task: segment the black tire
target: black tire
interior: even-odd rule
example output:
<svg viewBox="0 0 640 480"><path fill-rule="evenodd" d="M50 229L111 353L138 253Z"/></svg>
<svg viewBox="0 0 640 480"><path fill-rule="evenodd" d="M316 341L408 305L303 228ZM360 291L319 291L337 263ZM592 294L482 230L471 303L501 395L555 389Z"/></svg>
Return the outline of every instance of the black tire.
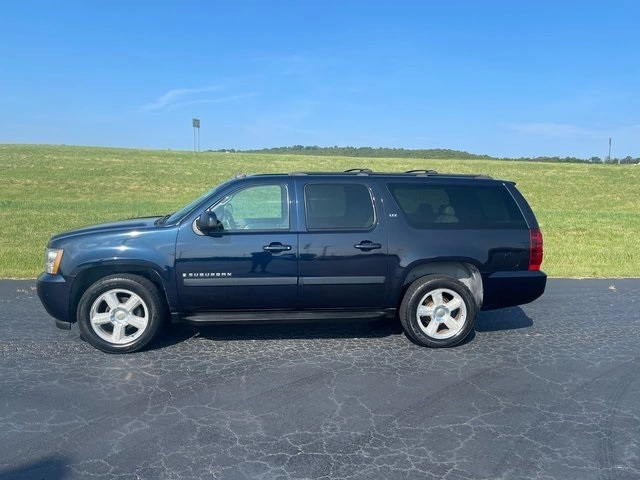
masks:
<svg viewBox="0 0 640 480"><path fill-rule="evenodd" d="M166 316L165 304L154 284L145 278L139 276L126 274L116 274L99 279L85 291L78 305L77 318L81 336L95 348L108 353L129 353L142 349L155 337Z"/></svg>
<svg viewBox="0 0 640 480"><path fill-rule="evenodd" d="M422 346L438 348L455 346L464 340L474 328L478 309L472 294L466 286L459 281L451 277L443 275L430 275L417 279L411 284L402 300L399 312L400 321L407 336L416 343Z"/></svg>

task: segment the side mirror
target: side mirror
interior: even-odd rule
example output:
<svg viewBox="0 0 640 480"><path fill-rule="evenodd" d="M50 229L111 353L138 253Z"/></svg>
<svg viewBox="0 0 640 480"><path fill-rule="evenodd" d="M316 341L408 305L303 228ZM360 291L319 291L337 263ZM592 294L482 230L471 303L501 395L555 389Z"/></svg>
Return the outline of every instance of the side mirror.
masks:
<svg viewBox="0 0 640 480"><path fill-rule="evenodd" d="M206 234L222 231L224 229L222 223L218 219L216 215L213 211L204 211L196 221L196 227L201 231Z"/></svg>

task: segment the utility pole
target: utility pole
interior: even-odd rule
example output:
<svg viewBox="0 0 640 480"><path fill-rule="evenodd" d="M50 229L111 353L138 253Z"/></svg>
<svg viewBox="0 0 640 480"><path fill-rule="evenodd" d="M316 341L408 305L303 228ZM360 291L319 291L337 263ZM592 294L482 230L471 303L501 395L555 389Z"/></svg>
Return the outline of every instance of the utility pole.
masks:
<svg viewBox="0 0 640 480"><path fill-rule="evenodd" d="M610 136L609 138L609 142L608 157L608 163L612 162L611 161L611 148L612 140Z"/></svg>

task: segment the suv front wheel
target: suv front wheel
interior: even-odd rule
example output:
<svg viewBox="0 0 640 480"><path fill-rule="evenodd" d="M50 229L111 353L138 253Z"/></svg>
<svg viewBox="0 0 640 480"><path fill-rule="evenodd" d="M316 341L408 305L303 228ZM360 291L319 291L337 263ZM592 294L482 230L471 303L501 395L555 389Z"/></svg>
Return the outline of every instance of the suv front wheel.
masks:
<svg viewBox="0 0 640 480"><path fill-rule="evenodd" d="M102 278L89 287L83 295L78 305L77 316L81 337L97 348L108 353L122 353L140 350L152 340L163 321L166 309L156 287L148 279L134 275L118 274Z"/></svg>
<svg viewBox="0 0 640 480"><path fill-rule="evenodd" d="M405 294L400 307L399 316L404 330L409 338L419 345L431 347L448 347L455 346L466 338L473 329L477 314L477 308L473 296L467 287L459 281L451 277L443 275L431 275L419 278L412 283Z"/></svg>

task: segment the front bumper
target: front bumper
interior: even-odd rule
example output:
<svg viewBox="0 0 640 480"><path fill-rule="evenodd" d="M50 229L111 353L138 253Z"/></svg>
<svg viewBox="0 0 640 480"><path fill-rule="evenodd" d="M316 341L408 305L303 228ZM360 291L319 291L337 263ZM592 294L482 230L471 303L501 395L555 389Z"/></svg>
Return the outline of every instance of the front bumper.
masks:
<svg viewBox="0 0 640 480"><path fill-rule="evenodd" d="M75 315L71 315L70 308L70 295L71 291L70 284L65 278L60 275L52 275L47 273L43 273L38 277L36 285L38 296L46 311L56 319L56 327L67 330L71 328L71 323L75 322Z"/></svg>

